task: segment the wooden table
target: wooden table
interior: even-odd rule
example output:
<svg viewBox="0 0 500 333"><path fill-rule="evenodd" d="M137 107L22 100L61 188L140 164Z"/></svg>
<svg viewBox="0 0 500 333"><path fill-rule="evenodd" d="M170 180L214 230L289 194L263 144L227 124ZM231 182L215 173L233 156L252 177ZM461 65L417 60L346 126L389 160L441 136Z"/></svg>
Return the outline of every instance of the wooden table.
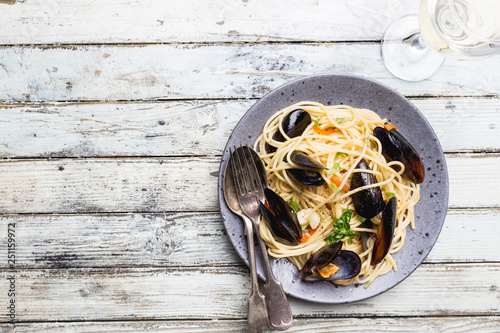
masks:
<svg viewBox="0 0 500 333"><path fill-rule="evenodd" d="M79 1L59 0L21 0L11 6L0 0L0 180L1 259L0 306L2 332L226 332L245 331L249 273L226 237L217 202L217 174L223 147L238 120L263 94L297 77L320 73L351 73L374 79L403 93L422 111L437 133L446 154L450 178L449 210L441 236L428 258L407 280L385 294L360 302L341 306L315 304L289 298L296 322L289 332L438 332L500 332L500 56L473 62L447 61L438 74L422 82L404 82L392 76L383 66L379 43L385 29L395 18L418 11L418 1L318 0L168 1L140 0ZM10 301L14 301L15 326L10 323ZM12 281L16 295L8 296ZM9 261L8 254L15 254L15 261Z"/></svg>

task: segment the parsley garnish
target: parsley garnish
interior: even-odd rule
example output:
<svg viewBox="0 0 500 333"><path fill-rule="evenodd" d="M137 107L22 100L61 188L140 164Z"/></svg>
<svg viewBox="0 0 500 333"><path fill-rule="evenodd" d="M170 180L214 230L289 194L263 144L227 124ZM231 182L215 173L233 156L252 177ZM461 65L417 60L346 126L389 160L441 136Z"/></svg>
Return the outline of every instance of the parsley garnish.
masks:
<svg viewBox="0 0 500 333"><path fill-rule="evenodd" d="M335 121L337 124L344 122L346 122L350 120L350 118L345 118L337 117Z"/></svg>
<svg viewBox="0 0 500 333"><path fill-rule="evenodd" d="M341 157L346 157L350 155L347 153L342 152L338 152L335 154L335 158L340 156Z"/></svg>
<svg viewBox="0 0 500 333"><path fill-rule="evenodd" d="M319 122L322 118L322 116L318 117L314 122L314 125L317 126L319 126Z"/></svg>
<svg viewBox="0 0 500 333"><path fill-rule="evenodd" d="M303 194L304 193L304 189L302 188L301 187L300 194Z"/></svg>
<svg viewBox="0 0 500 333"><path fill-rule="evenodd" d="M364 141L369 148L371 148L371 145L369 137L367 136L364 140Z"/></svg>
<svg viewBox="0 0 500 333"><path fill-rule="evenodd" d="M389 198L395 197L395 193L393 192L386 192L386 196Z"/></svg>
<svg viewBox="0 0 500 333"><path fill-rule="evenodd" d="M337 173L339 170L340 172L340 164L336 162L335 161L334 165L332 165L334 166L329 169L328 174L331 175Z"/></svg>
<svg viewBox="0 0 500 333"><path fill-rule="evenodd" d="M337 220L333 215L331 217L334 224L334 231L328 236L323 240L327 243L330 244L337 242L345 237L349 237L349 243L357 234L350 230L350 222L352 215L352 209L344 210L342 214Z"/></svg>
<svg viewBox="0 0 500 333"><path fill-rule="evenodd" d="M366 219L359 215L356 216L356 217L360 222L364 222Z"/></svg>
<svg viewBox="0 0 500 333"><path fill-rule="evenodd" d="M293 200L291 200L290 199L289 204L297 213L300 210L297 202Z"/></svg>

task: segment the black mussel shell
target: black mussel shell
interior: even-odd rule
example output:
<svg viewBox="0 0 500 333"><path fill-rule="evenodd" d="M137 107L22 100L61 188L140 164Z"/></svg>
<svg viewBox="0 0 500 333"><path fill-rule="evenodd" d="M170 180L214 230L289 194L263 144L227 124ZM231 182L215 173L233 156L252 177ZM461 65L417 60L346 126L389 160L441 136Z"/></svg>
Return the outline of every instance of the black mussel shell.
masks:
<svg viewBox="0 0 500 333"><path fill-rule="evenodd" d="M301 152L297 151L293 151L290 156L290 160L297 165L297 168L304 170L315 171L319 171L327 169L324 165L316 160L311 158L305 154Z"/></svg>
<svg viewBox="0 0 500 333"><path fill-rule="evenodd" d="M373 249L373 253L370 264L373 266L376 265L383 260L388 253L391 247L394 236L396 223L396 218L397 208L396 197L390 198L385 207L382 216L382 220L379 226L375 242Z"/></svg>
<svg viewBox="0 0 500 333"><path fill-rule="evenodd" d="M323 185L326 183L319 172L313 171L304 170L296 169L287 169L286 172L293 178L300 183L304 185L314 187L318 187Z"/></svg>
<svg viewBox="0 0 500 333"><path fill-rule="evenodd" d="M324 267L334 260L338 255L341 250L342 246L342 242L338 241L322 248L311 256L304 265L301 271L301 279L305 281L309 281L309 278L313 278L313 275L317 274L318 270Z"/></svg>
<svg viewBox="0 0 500 333"><path fill-rule="evenodd" d="M284 132L289 138L293 138L301 135L305 130L311 123L312 119L310 115L307 111L301 109L297 109L292 111L286 115L282 122L282 128ZM273 134L273 140L281 142L285 142L285 138L282 134L279 129ZM271 153L276 151L276 148L266 143L266 152Z"/></svg>
<svg viewBox="0 0 500 333"><path fill-rule="evenodd" d="M367 219L371 219L382 211L384 202L380 187L377 187L366 189L353 194L352 197L353 204L357 214ZM368 185L372 185L378 182L373 174L361 172L357 172L353 174L351 181L351 190ZM368 163L363 158L356 167L358 169L370 170Z"/></svg>
<svg viewBox="0 0 500 333"><path fill-rule="evenodd" d="M411 181L417 184L423 182L425 175L425 169L422 161L417 151L404 137L397 129L392 128L388 131L384 128L380 127L376 127L373 132L374 136L378 138L381 142L383 155L390 160L399 161L404 164L405 168L403 175L404 176Z"/></svg>
<svg viewBox="0 0 500 333"><path fill-rule="evenodd" d="M340 269L333 275L326 280L350 279L355 277L361 272L362 263L360 258L355 252L346 250L341 250L337 257L331 262Z"/></svg>
<svg viewBox="0 0 500 333"><path fill-rule="evenodd" d="M296 245L300 243L302 233L298 219L295 212L292 207L288 204L276 193L269 188L265 188L264 191L265 196L270 208L269 210L263 203L259 204L260 209L266 223L270 230L277 240L285 244Z"/></svg>
<svg viewBox="0 0 500 333"><path fill-rule="evenodd" d="M308 282L325 281L330 281L344 279L350 279L356 277L360 273L362 265L361 259L355 252L346 250L340 250L331 260L326 262L322 267L307 268L304 272L305 264L301 274L301 279ZM318 274L314 275L318 272L316 271L330 263L331 263L338 267L338 271L333 275L329 277L325 278ZM340 243L340 248L342 245Z"/></svg>

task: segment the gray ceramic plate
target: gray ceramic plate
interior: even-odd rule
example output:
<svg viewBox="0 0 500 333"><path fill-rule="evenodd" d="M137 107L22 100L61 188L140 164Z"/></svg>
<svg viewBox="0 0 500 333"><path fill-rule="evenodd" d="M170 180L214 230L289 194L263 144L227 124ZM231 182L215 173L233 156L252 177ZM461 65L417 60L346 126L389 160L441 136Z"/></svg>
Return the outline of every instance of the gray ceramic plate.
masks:
<svg viewBox="0 0 500 333"><path fill-rule="evenodd" d="M282 283L286 294L309 301L332 304L354 302L375 296L392 288L409 276L424 260L437 240L446 215L448 200L448 176L444 155L435 133L420 111L401 94L379 83L362 77L350 75L315 75L296 80L279 87L262 98L243 116L230 137L223 153L219 176L218 190L221 214L229 237L237 252L248 266L247 246L242 221L230 211L224 200L222 186L223 174L228 157L229 147L246 143L252 145L261 132L267 119L280 109L300 101L316 101L327 105L346 104L354 107L371 109L397 126L399 130L419 152L426 168L426 177L421 186L421 198L415 209L416 229L408 228L404 248L394 255L398 268L398 272L391 272L377 279L366 289L362 286L355 285L347 286L336 286L329 282L306 283L300 280L299 271L286 259L272 260L273 272ZM258 275L265 280L263 268L258 254Z"/></svg>

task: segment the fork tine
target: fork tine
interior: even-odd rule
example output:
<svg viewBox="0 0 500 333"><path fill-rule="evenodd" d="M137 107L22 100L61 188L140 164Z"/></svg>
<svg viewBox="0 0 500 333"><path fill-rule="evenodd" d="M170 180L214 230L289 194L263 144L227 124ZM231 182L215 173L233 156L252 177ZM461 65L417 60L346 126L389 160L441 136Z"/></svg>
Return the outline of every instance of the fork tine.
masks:
<svg viewBox="0 0 500 333"><path fill-rule="evenodd" d="M262 180L258 171L257 166L253 157L252 154L251 148L247 145L246 146L246 163L248 166L248 174L250 179L253 184L254 185L253 190L257 192L259 197L263 197L263 187Z"/></svg>
<svg viewBox="0 0 500 333"><path fill-rule="evenodd" d="M238 195L243 194L240 181L241 178L240 169L237 165L237 159L235 151L231 150L231 147L230 149L230 155L229 164L233 178L233 182Z"/></svg>
<svg viewBox="0 0 500 333"><path fill-rule="evenodd" d="M244 166L242 162L242 158L241 155L242 151L242 147L238 147L234 147L234 155L233 153L234 160L233 171L233 175L235 175L237 179L235 181L238 185L239 193L243 194L251 192L248 177L245 176L244 170Z"/></svg>

